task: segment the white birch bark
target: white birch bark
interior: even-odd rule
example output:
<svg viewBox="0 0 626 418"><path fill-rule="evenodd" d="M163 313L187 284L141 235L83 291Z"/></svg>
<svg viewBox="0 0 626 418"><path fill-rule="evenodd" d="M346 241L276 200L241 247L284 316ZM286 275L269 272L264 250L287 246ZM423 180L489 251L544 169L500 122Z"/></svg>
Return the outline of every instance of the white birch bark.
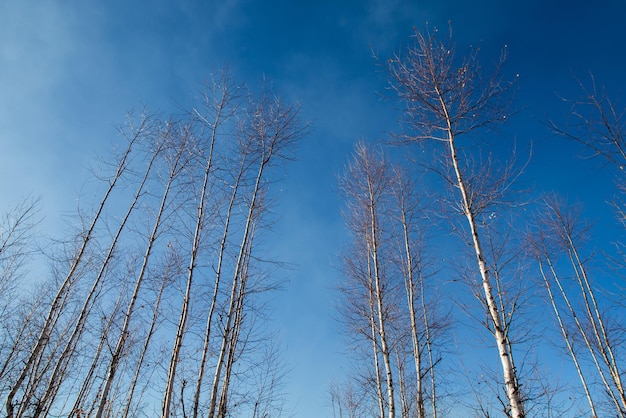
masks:
<svg viewBox="0 0 626 418"><path fill-rule="evenodd" d="M459 194L459 206L467 222L469 238L477 264L485 306L497 348L505 385L505 391L512 418L524 418L526 414L510 345L508 324L502 321L502 313L496 300L496 291L485 258L477 216L480 208L475 206L463 174L462 163L457 151L457 137L498 122L506 118L502 113L506 106L508 85L499 80L497 70L494 76L484 81L475 54L462 61L456 62L453 44L438 41L435 34L416 32L414 46L409 48L406 57L397 56L389 62L392 84L407 106L408 123L415 129L415 136L409 140L443 143L446 147L443 165L451 168L452 173L448 174L445 169L434 169L443 174L449 183L454 185ZM485 198L495 199L494 195Z"/></svg>

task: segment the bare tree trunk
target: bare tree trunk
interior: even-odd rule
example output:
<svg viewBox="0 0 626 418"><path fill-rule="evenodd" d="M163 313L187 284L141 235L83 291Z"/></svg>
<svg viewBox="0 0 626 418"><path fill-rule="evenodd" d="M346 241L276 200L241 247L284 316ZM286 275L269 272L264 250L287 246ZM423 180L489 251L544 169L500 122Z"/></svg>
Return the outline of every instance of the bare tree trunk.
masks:
<svg viewBox="0 0 626 418"><path fill-rule="evenodd" d="M377 233L377 216L375 212L375 204L370 207L370 216L371 221L370 226L371 254L372 260L376 307L378 332L380 338L381 348L381 352L385 368L388 406L388 418L395 418L395 403L393 381L389 347L387 334L385 328L385 316L386 308L383 304L383 296L382 281L379 263L378 242ZM370 187L370 199L373 199L373 191Z"/></svg>
<svg viewBox="0 0 626 418"><path fill-rule="evenodd" d="M539 268L546 287L553 310L558 321L559 327L567 346L568 351L574 363L578 375L580 379L592 414L592 418L596 418L598 417L592 397L586 380L583 374L582 369L578 360L578 357L574 350L572 341L569 336L561 315L559 307L557 306L555 298L552 291L552 287L543 267L543 263L539 260ZM547 262L554 274L555 273L549 258ZM555 279L558 283L560 288L560 280L555 276Z"/></svg>
<svg viewBox="0 0 626 418"><path fill-rule="evenodd" d="M415 46L409 48L406 57L396 56L388 62L395 89L407 105L408 122L416 131L416 136L409 138L413 141L443 142L447 148L444 166L451 167L453 174L444 173L446 178L460 193L459 206L465 216L469 230L470 240L481 279L482 292L502 368L508 404L513 418L524 418L526 414L511 350L508 325L502 322L502 314L496 300L495 292L483 251L477 217L481 205L476 205L475 196L470 196L469 186L463 175L456 144L457 136L473 131L505 119L507 115L502 113L506 107L508 85L500 81L497 69L494 76L481 84L480 66L474 53L462 62L455 62L454 45L438 41L434 34L415 32ZM501 192L496 186L489 196L482 197L488 201L493 200Z"/></svg>
<svg viewBox="0 0 626 418"><path fill-rule="evenodd" d="M591 325L596 345L605 365L608 369L610 374L616 395L619 399L619 412L621 416L626 415L626 396L621 378L621 373L614 354L613 345L609 338L604 322L599 310L594 291L591 287L586 270L571 236L567 234L567 241L569 248L568 254L576 275L581 291L587 316Z"/></svg>
<svg viewBox="0 0 626 418"><path fill-rule="evenodd" d="M428 368L430 377L431 391L431 403L433 418L437 418L438 414L437 403L436 380L435 375L435 368L437 361L434 360L433 351L433 347L431 331L431 325L428 318L428 314L426 306L423 278L419 281L420 285L421 304L424 326L425 331L426 347L428 358Z"/></svg>
<svg viewBox="0 0 626 418"><path fill-rule="evenodd" d="M172 256L173 260L167 262L167 264L164 270L162 279L154 305L152 318L138 359L136 365L134 374L128 390L128 394L126 398L126 403L122 415L124 417L128 417L141 370L153 336L156 330L157 322L160 312L160 306L163 293L171 280L170 269L177 269L177 267L172 265L177 261L175 256Z"/></svg>
<svg viewBox="0 0 626 418"><path fill-rule="evenodd" d="M83 415L87 415L84 409L87 396L94 382L94 375L100 363L100 359L104 348L107 343L109 333L117 317L117 315L122 305L123 297L125 294L125 288L121 287L118 298L107 318L102 318L107 320L106 321L102 329L98 345L96 348L91 364L87 373L81 384L75 399L74 404L70 412L70 416L74 416L79 417Z"/></svg>
<svg viewBox="0 0 626 418"><path fill-rule="evenodd" d="M237 298L237 304L235 310L235 318L233 322L233 330L229 341L225 372L221 388L221 393L218 408L218 417L226 417L228 402L228 394L230 386L230 381L234 364L237 354L237 349L244 316L244 303L247 291L248 277L248 268L250 261L254 231L255 226L253 223L252 228L251 237L246 252L240 280Z"/></svg>
<svg viewBox="0 0 626 418"><path fill-rule="evenodd" d="M370 315L369 319L370 321L372 348L372 354L374 362L375 381L377 396L377 401L379 412L379 418L385 418L385 413L384 398L379 359L378 336L376 321L374 299L374 288L372 284L370 287L370 309L369 311Z"/></svg>
<svg viewBox="0 0 626 418"><path fill-rule="evenodd" d="M525 414L516 373L507 339L507 333L501 322L501 314L496 303L487 267L483 253L474 213L470 205L467 189L460 170L450 120L448 116L448 138L450 150L450 157L456 174L457 184L461 194L464 213L468 222L482 283L490 320L493 325L493 331L502 367L508 400L510 405L512 416L516 418L523 418ZM447 115L447 108L442 98L441 105Z"/></svg>
<svg viewBox="0 0 626 418"><path fill-rule="evenodd" d="M404 272L411 332L411 337L416 378L416 406L418 418L425 418L425 412L423 392L423 383L422 348L419 339L417 325L417 313L415 307L416 304L414 292L417 284L416 281L419 281L419 288L421 292L422 307L425 325L428 331L428 322L425 309L423 289L423 278L418 277L414 277L414 260L409 231L409 223L407 217L407 212L403 184L399 184L400 190L399 200L398 204L400 212L400 220L402 227L402 235L405 253Z"/></svg>

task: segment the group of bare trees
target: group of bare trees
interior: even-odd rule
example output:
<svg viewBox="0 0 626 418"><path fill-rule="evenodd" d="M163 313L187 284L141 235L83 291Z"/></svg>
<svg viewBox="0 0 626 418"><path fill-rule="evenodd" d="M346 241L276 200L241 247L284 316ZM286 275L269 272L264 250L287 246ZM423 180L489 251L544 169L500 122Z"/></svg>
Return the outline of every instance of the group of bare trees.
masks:
<svg viewBox="0 0 626 418"><path fill-rule="evenodd" d="M361 143L357 147L353 157L339 183L347 203L345 218L353 239L352 244L342 256L345 279L341 289L346 302L342 315L351 333L355 351L372 361L362 363L358 377L362 384L360 396L366 403L343 407L339 396L336 407L354 415L357 408L364 408L368 400L377 399L377 416L410 416L409 411L416 410L419 417L424 417L427 409L437 414L435 368L438 358L432 343L433 330L443 327L437 310L427 307L431 302L425 290L431 267L424 246L424 212L408 175L403 169L390 163L378 149L374 149Z"/></svg>
<svg viewBox="0 0 626 418"><path fill-rule="evenodd" d="M626 416L626 402L624 382L624 353L621 294L623 287L620 280L620 271L624 263L623 243L617 240L617 255L597 254L590 244L592 234L580 206L568 205L564 199L554 194L543 199L540 215L536 217L533 233L530 240L530 251L537 264L566 349L578 376L591 416L596 417L606 415L622 417ZM626 161L624 149L625 144L623 121L623 110L619 110L608 96L606 91L597 87L592 76L590 90L581 83L582 99L571 101L570 119L563 128L552 121L550 126L559 134L582 144L592 152L591 157L599 157L612 168L617 168L616 184L617 192L615 199L611 204L622 227L624 223L623 197L624 189L623 165ZM607 275L611 278L600 286L600 279ZM597 265L603 262L607 264L606 272Z"/></svg>
<svg viewBox="0 0 626 418"><path fill-rule="evenodd" d="M53 278L38 280L32 295L16 298L10 285L21 280L23 258L32 250L28 245L29 225L36 221L36 202L19 208L2 229L0 254L3 308L0 360L0 391L6 417L73 416L105 417L146 415L223 417L236 415L263 416L279 412L281 392L277 383L270 385L258 380L261 375L277 380L282 369L275 352L276 344L255 321L264 319L262 294L278 285L269 273L264 252L255 239L269 225L266 216L272 184L279 179L275 169L292 157L293 147L305 132L296 105L285 103L267 86L255 93L237 84L225 73L203 85L201 103L186 113L166 119L152 115L131 116L121 131L125 144L113 161L105 161L99 173L102 195L94 208L81 208L74 236L63 242L62 250L46 251L53 261Z"/></svg>
<svg viewBox="0 0 626 418"><path fill-rule="evenodd" d="M488 418L499 412L512 418L563 414L626 417L623 311L618 274L624 265L623 244L618 242L612 255L594 253L582 212L555 195L526 201L513 194L515 181L524 169L513 162L499 162L489 146L505 142L496 127L508 119L513 84L502 76L503 52L490 76L485 76L476 51L460 57L450 35L417 30L407 48L386 61L390 89L403 105L403 125L393 139L397 148L359 143L339 180L350 243L341 253L341 317L355 368L346 381L330 388L332 410L336 417L436 418L467 404L468 394L475 395L474 413ZM37 236L38 200L30 200L14 208L0 222L0 397L6 417L226 416L268 417L281 415L281 365L277 342L265 332L264 294L280 285L269 274L270 263L257 237L267 229L272 186L281 177L276 169L292 157L292 150L305 131L295 105L281 101L267 85L254 93L224 74L205 83L199 104L185 113L167 118L154 115L131 116L120 131L125 145L99 168L96 204L82 207L70 225L74 234L43 248ZM550 125L558 134L581 144L622 174L626 159L622 112L594 82L581 101L572 101L571 123ZM466 338L481 328L494 352L486 377L466 376L470 389L449 384L450 363L443 357L455 354L451 342ZM546 339L533 339L532 322L523 319L538 312L550 313L545 332L565 354L579 383L558 389L535 367ZM447 283L460 283L473 298L440 303ZM622 226L626 224L623 174L617 176L617 192L613 207ZM50 261L50 274L27 268L30 255L43 252ZM449 306L461 306L474 327L461 330ZM551 401L560 397L585 401L559 409ZM603 260L611 269L597 268ZM467 346L457 355L469 356Z"/></svg>
<svg viewBox="0 0 626 418"><path fill-rule="evenodd" d="M502 77L505 50L489 76L484 75L475 49L465 56L457 55L451 34L442 35L436 30L416 31L407 47L386 61L391 91L401 100L404 117L401 133L394 135L392 143L410 151L410 161L392 162L379 147L358 144L338 183L345 200L344 219L353 239L342 254L343 271L341 316L350 339L358 349L350 351L356 370L345 384L332 386L330 396L335 416L420 417L441 415L444 395L462 402L468 392L476 396L475 411L479 416L492 417L498 408L507 417L550 416L566 413L600 416L626 416L623 380L623 328L620 324L621 305L611 301L593 275L586 240L587 231L580 215L556 196L524 201L514 190L514 183L525 168L516 164L514 148L510 162L498 162L489 146L505 142L497 125L508 120L513 83ZM460 327L443 320L441 308L428 301L444 282L463 282L475 299L473 306L465 301L451 301L462 308L477 329L486 329L499 365L499 372L466 377L470 387L458 390L441 388L441 355L446 352L447 334ZM584 100L572 102L571 114L576 121L563 127L552 122L553 131L575 141L622 169L626 163L621 112L595 84L592 90L584 90ZM552 336L567 353L580 380L582 389L557 387L548 383L552 376L541 376L536 364L552 361L541 357L541 346L549 343L545 338L537 338L524 319L539 312L552 312ZM440 244L428 231L435 223L439 231L453 231L463 245L447 244L444 254L425 263ZM607 259L613 267L608 279L615 286L623 260ZM434 211L420 204L419 195L441 203ZM445 186L429 192L432 181L420 181L430 173ZM620 222L625 216L621 198L614 203ZM556 406L552 399L569 396L569 405ZM587 407L571 403L574 398L586 398ZM618 189L624 191L623 177L618 177ZM460 351L460 364L468 353ZM399 154L388 145L388 154Z"/></svg>

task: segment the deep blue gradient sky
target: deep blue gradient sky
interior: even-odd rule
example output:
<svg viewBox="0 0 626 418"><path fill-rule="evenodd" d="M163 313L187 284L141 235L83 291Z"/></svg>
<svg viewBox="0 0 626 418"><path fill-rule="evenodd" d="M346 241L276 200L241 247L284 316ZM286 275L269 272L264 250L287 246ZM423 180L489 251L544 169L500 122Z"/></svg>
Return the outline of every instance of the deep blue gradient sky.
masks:
<svg viewBox="0 0 626 418"><path fill-rule="evenodd" d="M338 248L346 240L336 182L356 139L382 140L396 127L397 106L385 92L385 77L371 55L374 50L383 60L405 44L414 26L446 27L450 20L459 46L480 45L485 66L496 60L500 49L506 44L510 56L505 71L520 75L516 105L520 111L506 131L508 145L515 137L520 148L527 151L532 140L533 157L522 182L538 189L560 189L576 200L597 194L592 209L602 210L603 202L610 199L611 173L579 158L583 150L552 136L544 124L547 117L562 119L568 108L556 97L578 95L572 74L586 80L590 71L614 93L623 92L626 63L626 2L621 0L575 1L530 0L525 2L442 0L338 0L296 1L283 0L123 1L84 2L5 0L0 3L0 208L1 212L28 194L42 195L45 232L52 235L63 233L63 215L72 214L80 194L89 202L88 168L96 155L106 155L116 142L115 125L123 123L125 112L145 106L155 111L176 112L193 101L198 82L227 65L239 80L254 85L266 75L281 94L303 104L302 118L311 122L310 134L299 148L298 161L289 165L276 212L275 256L298 266L284 275L290 282L276 298L275 326L281 336L291 374L286 388L290 395L290 407L298 417L331 416L326 395L329 381L340 377L347 365L337 323L333 319L334 289L340 276L336 269Z"/></svg>

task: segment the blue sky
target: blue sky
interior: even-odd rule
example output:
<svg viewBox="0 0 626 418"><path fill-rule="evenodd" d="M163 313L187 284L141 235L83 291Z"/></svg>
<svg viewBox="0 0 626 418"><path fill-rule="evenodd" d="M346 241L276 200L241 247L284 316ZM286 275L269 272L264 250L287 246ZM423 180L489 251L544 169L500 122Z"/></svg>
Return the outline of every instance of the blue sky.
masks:
<svg viewBox="0 0 626 418"><path fill-rule="evenodd" d="M289 165L276 212L278 221L274 235L277 257L296 264L285 290L276 296L275 325L280 331L292 372L287 386L291 406L298 417L330 416L326 394L330 380L340 377L347 365L337 323L332 319L338 273L336 253L346 239L335 182L356 139L381 140L396 127L396 104L385 95L385 77L371 57L374 50L384 59L405 44L414 26L445 26L451 21L458 45L481 45L483 62L489 64L507 44L510 57L505 71L521 74L516 106L520 111L505 133L527 151L532 140L533 157L523 182L538 189L560 189L580 201L594 195L600 203L611 199L611 190L597 185L610 182L612 174L578 158L582 151L553 137L544 125L547 116L562 118L567 109L555 94L576 95L573 73L584 80L592 70L598 81L617 93L623 89L626 63L626 3L619 0L601 0L596 2L532 0L526 2L480 1L331 0L307 1L267 0L144 1L68 2L61 1L3 0L0 9L0 211L27 195L41 195L46 232L52 235L63 233L63 217L75 209L79 195L89 200L88 168L96 155L106 155L116 142L115 126L123 121L127 111L147 106L154 111L176 112L193 101L197 84L224 66L229 66L237 78L253 85L267 75L281 94L303 104L303 118L311 123L310 133L300 147L298 161ZM591 207L602 210L602 203Z"/></svg>

